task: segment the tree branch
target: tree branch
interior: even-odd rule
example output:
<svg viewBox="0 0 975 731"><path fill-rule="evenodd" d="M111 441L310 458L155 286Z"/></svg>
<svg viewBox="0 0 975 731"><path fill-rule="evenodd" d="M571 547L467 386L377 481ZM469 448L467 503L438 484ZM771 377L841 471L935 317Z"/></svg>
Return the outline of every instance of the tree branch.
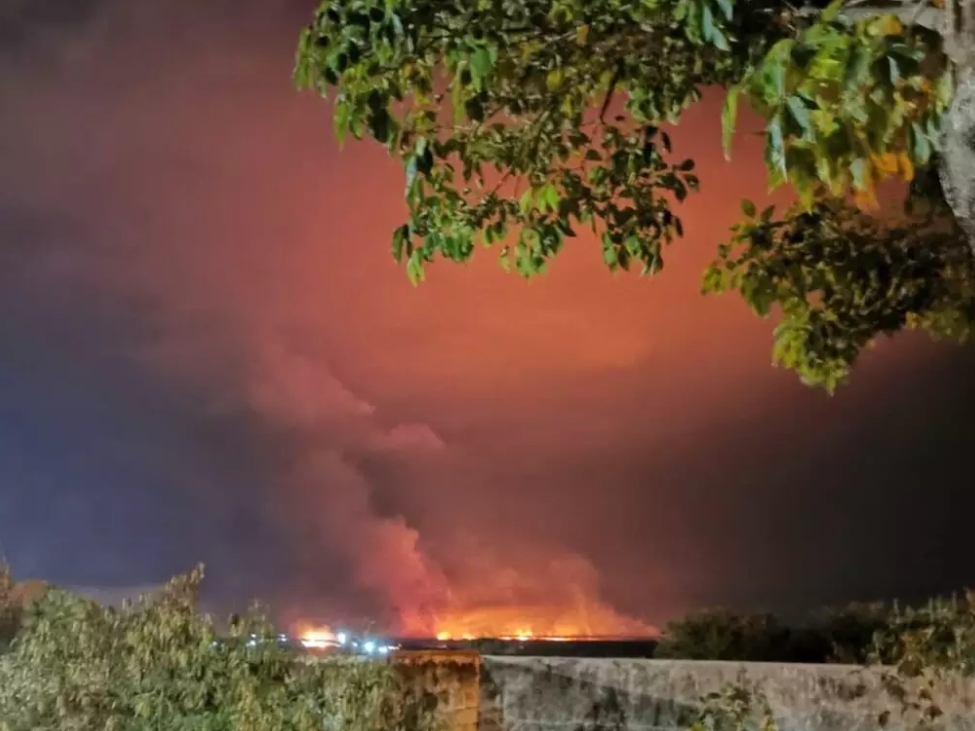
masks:
<svg viewBox="0 0 975 731"><path fill-rule="evenodd" d="M891 6L851 4L840 11L840 16L853 22L882 15L893 15L897 17L906 25L913 25L927 28L940 33L944 31L944 10L926 4L925 0L919 2L907 2ZM823 9L806 7L799 10L799 16L809 17L819 15Z"/></svg>

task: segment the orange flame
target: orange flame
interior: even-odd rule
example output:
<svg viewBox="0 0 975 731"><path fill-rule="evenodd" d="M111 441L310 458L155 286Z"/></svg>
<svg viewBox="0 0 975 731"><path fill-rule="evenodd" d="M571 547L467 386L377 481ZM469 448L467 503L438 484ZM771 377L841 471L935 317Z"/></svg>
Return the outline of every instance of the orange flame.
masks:
<svg viewBox="0 0 975 731"><path fill-rule="evenodd" d="M590 639L601 637L653 637L659 633L655 628L637 620L625 617L611 611L600 611L598 607L590 607L588 612L580 612L576 607L534 606L497 606L445 612L434 618L435 636L440 641L463 639L492 638L523 642L532 640L565 641L575 638Z"/></svg>
<svg viewBox="0 0 975 731"><path fill-rule="evenodd" d="M300 643L306 648L311 649L323 649L331 647L335 647L339 644L335 634L328 626L300 626L296 634Z"/></svg>

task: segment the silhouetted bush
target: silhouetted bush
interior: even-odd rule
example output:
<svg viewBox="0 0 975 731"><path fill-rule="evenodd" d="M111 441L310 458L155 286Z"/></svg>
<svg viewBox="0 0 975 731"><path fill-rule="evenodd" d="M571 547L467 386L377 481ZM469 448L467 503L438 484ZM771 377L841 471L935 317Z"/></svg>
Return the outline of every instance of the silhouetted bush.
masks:
<svg viewBox="0 0 975 731"><path fill-rule="evenodd" d="M655 657L664 658L700 660L771 661L780 658L784 649L789 647L791 636L789 628L782 626L774 615L767 614L742 614L720 609L694 612L683 619L668 624L663 637L655 652Z"/></svg>
<svg viewBox="0 0 975 731"><path fill-rule="evenodd" d="M823 611L815 618L809 631L819 641L823 643L823 649L827 652L824 662L832 662L852 664L865 664L871 661L877 650L878 637L888 630L893 619L892 610L889 606L879 603L853 603L842 609Z"/></svg>
<svg viewBox="0 0 975 731"><path fill-rule="evenodd" d="M763 662L831 663L865 664L875 654L877 637L888 630L891 620L891 610L882 604L852 604L842 609L822 611L804 625L787 625L771 614L744 614L721 609L695 612L680 620L668 624L654 656L658 658Z"/></svg>

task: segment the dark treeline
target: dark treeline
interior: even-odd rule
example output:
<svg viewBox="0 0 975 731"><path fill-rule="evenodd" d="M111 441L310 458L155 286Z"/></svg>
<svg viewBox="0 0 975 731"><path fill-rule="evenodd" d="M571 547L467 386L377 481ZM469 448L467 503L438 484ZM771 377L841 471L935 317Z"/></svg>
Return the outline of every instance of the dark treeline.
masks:
<svg viewBox="0 0 975 731"><path fill-rule="evenodd" d="M884 639L896 615L894 608L881 604L854 604L841 609L822 610L803 623L787 623L772 614L745 614L724 610L710 610L695 612L668 625L653 656L659 658L764 662L827 663L865 664L884 654Z"/></svg>

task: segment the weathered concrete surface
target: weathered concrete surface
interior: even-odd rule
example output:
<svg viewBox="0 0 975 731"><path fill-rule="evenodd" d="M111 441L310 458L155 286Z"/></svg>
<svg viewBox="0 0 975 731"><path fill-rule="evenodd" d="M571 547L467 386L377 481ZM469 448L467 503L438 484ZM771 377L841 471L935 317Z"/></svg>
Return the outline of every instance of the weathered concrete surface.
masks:
<svg viewBox="0 0 975 731"><path fill-rule="evenodd" d="M481 661L479 653L473 652L400 651L393 656L392 661L402 677L406 679L415 690L434 694L437 699L437 704L449 731L477 731L480 707L481 685L480 677Z"/></svg>
<svg viewBox="0 0 975 731"><path fill-rule="evenodd" d="M841 665L811 665L573 658L483 657L481 666L480 731L578 731L667 730L688 728L700 710L702 696L734 684L762 690L781 731L867 731L882 728L881 717L886 711L888 730L915 728L915 719L904 715L903 707L884 686L880 671ZM961 682L940 686L935 699L944 714L940 727L954 731L975 731L975 685Z"/></svg>

